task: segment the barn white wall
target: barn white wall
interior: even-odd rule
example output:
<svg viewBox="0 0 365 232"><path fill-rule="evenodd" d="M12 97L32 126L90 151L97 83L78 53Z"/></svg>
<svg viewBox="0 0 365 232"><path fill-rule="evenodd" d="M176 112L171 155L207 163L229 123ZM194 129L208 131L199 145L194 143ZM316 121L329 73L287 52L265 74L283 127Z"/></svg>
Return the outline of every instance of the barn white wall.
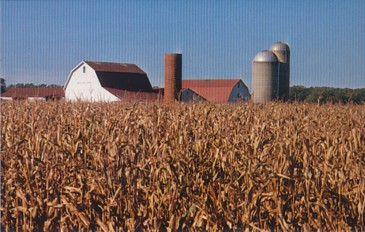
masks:
<svg viewBox="0 0 365 232"><path fill-rule="evenodd" d="M248 100L249 98L249 91L248 89L241 80L233 87L233 88L228 101L230 102L234 102L238 100L238 95L240 95L244 101Z"/></svg>
<svg viewBox="0 0 365 232"><path fill-rule="evenodd" d="M103 101L107 102L112 101L118 101L119 99L115 96L102 87L97 77L96 73L90 66L85 63L81 63L70 75L68 82L65 87L65 96L66 100L71 101L75 101L79 100L86 101ZM85 74L84 71L84 66L85 68Z"/></svg>

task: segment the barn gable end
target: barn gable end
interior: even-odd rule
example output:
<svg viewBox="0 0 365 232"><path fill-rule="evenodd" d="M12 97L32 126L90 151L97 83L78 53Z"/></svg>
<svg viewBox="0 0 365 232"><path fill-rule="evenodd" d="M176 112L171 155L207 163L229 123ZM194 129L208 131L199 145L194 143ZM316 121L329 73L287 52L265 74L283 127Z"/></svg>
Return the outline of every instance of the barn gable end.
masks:
<svg viewBox="0 0 365 232"><path fill-rule="evenodd" d="M104 101L117 101L128 97L128 99L140 99L143 95L148 99L158 98L150 95L155 94L146 73L135 64L116 63L88 61L83 61L72 70L66 83L64 88L67 101L68 100ZM128 94L120 94L122 90L128 92ZM143 93L152 93L150 94L140 94ZM132 95L139 95L135 97Z"/></svg>
<svg viewBox="0 0 365 232"><path fill-rule="evenodd" d="M218 103L223 103L232 102L240 100L248 100L249 96L248 88L241 79L195 79L193 80L183 80L182 83L183 91L182 95L183 97L183 101L187 100L186 96L190 95L185 91L191 91L200 96L201 98L211 102Z"/></svg>
<svg viewBox="0 0 365 232"><path fill-rule="evenodd" d="M77 100L88 101L116 101L119 99L102 87L99 81L96 73L94 69L85 62L83 61L77 66L72 70L64 87L66 100L77 101Z"/></svg>

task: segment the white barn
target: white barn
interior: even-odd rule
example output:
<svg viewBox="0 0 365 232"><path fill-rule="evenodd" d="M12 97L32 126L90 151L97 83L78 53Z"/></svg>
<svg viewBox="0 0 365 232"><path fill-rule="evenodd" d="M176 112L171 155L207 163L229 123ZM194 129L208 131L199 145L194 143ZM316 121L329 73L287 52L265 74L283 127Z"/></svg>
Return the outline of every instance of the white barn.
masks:
<svg viewBox="0 0 365 232"><path fill-rule="evenodd" d="M81 100L84 101L103 101L107 102L112 101L118 101L122 99L131 100L131 99L142 100L153 100L158 98L157 93L153 90L146 73L135 64L101 62L87 61L82 61L73 69L72 69L64 86L65 95L65 99L71 101Z"/></svg>

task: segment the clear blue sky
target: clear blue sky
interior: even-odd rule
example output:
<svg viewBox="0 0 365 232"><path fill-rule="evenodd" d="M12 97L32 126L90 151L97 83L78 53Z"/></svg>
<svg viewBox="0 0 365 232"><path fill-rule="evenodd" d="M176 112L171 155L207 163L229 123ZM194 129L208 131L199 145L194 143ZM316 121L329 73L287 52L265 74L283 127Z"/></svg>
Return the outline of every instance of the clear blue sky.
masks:
<svg viewBox="0 0 365 232"><path fill-rule="evenodd" d="M164 53L178 52L183 54L183 78L233 78L240 77L251 90L252 59L259 50L269 49L272 43L279 41L287 42L291 50L291 85L347 87L354 88L365 88L365 0L347 0L303 1L296 0L222 1L185 0L123 1L77 1L61 0L39 1L13 1L1 0L1 77L5 78L8 85L18 83L53 84L64 84L71 69L83 60L135 63L147 73L153 85L163 86Z"/></svg>

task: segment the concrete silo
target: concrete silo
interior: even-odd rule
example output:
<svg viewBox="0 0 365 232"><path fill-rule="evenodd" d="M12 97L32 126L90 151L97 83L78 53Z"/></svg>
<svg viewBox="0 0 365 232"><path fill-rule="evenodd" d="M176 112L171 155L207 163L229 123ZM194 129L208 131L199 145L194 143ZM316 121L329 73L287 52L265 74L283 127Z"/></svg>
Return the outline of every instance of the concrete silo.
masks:
<svg viewBox="0 0 365 232"><path fill-rule="evenodd" d="M165 54L164 60L165 64L164 69L164 100L166 103L169 102L173 102L176 100L178 100L182 86L182 54L170 53L172 54Z"/></svg>
<svg viewBox="0 0 365 232"><path fill-rule="evenodd" d="M276 42L278 43L274 43L271 47L271 51L275 54L278 59L279 63L279 94L278 92L279 99L286 101L289 97L290 75L290 51L289 47L286 43L280 42Z"/></svg>
<svg viewBox="0 0 365 232"><path fill-rule="evenodd" d="M279 63L277 58L273 52L265 50L256 54L253 60L252 69L252 92L253 102L260 103L264 103L273 100L277 99L278 95L278 81Z"/></svg>

